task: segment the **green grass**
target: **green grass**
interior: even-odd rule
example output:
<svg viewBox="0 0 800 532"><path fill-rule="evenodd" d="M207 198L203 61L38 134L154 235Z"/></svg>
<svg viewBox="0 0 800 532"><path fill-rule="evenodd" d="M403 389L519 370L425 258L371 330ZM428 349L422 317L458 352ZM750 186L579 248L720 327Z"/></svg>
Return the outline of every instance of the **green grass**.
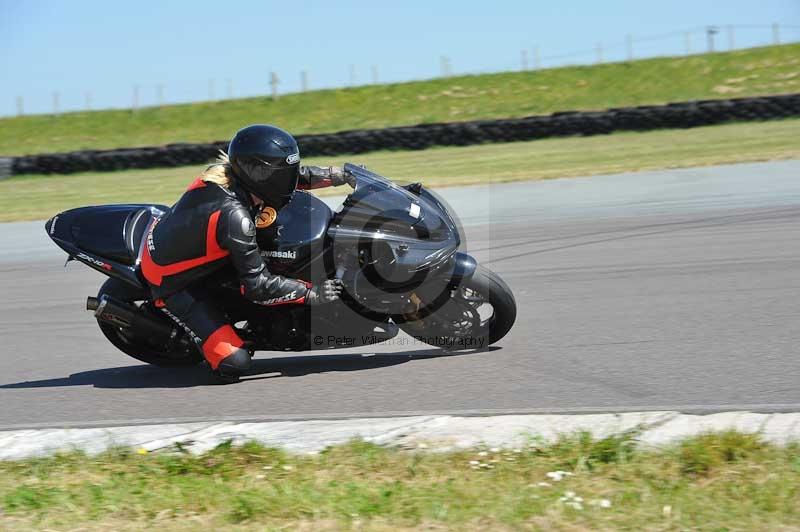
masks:
<svg viewBox="0 0 800 532"><path fill-rule="evenodd" d="M203 142L226 139L246 123L265 122L277 124L297 134L327 132L358 128L374 128L422 123L526 116L566 110L597 109L674 101L800 92L800 43L721 53L522 72L467 76L407 83L310 92L282 97L275 101L265 97L140 109L137 113L126 110L69 113L57 116L27 116L0 120L0 154L6 155L165 144L175 142Z"/></svg>
<svg viewBox="0 0 800 532"><path fill-rule="evenodd" d="M0 462L0 527L6 530L50 529L119 530L152 527L171 530L209 528L334 530L339 529L395 530L424 528L466 530L555 529L584 530L604 529L793 530L800 528L800 446L777 447L763 443L758 436L730 432L698 436L662 450L635 449L631 435L594 441L588 434L574 434L547 445L535 441L519 449L491 449L435 453L384 448L358 441L313 455L296 456L250 443L238 449L226 444L198 458L179 451L146 455L119 449L91 459L78 453L13 462ZM557 482L546 474L556 470L570 473Z"/></svg>
<svg viewBox="0 0 800 532"><path fill-rule="evenodd" d="M361 163L391 178L401 180L420 180L428 186L503 182L740 162L792 158L800 158L800 119L758 123L747 123L679 130L666 130L643 133L620 133L608 136L580 137L463 147L435 148L420 152L379 152L357 156L303 160L309 164L340 164L349 159ZM68 208L93 204L135 202L172 204L203 166L160 170L142 170L50 176L19 176L0 182L0 222L44 219ZM331 189L327 192L342 193L344 189Z"/></svg>

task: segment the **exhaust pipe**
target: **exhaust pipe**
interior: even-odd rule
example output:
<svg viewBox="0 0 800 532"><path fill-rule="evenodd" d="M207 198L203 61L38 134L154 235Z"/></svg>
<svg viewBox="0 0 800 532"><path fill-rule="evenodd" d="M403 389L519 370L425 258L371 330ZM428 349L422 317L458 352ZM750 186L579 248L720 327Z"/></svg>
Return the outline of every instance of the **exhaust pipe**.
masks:
<svg viewBox="0 0 800 532"><path fill-rule="evenodd" d="M148 338L157 343L171 342L178 334L175 328L162 321L144 314L132 305L117 300L107 295L102 295L99 299L94 297L87 297L86 309L92 311L96 319L119 327L133 329L137 336Z"/></svg>

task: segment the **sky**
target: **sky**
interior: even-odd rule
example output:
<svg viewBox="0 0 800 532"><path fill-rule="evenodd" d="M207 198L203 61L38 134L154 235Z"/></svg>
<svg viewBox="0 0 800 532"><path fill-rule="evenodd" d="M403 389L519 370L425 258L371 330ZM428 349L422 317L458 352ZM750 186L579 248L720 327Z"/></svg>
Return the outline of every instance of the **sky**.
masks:
<svg viewBox="0 0 800 532"><path fill-rule="evenodd" d="M186 102L270 94L270 72L277 73L279 93L301 91L301 72L306 70L308 88L315 89L372 83L374 74L381 83L438 77L446 56L453 74L521 69L523 49L528 54L528 67L533 67L536 48L543 67L596 61L598 43L602 44L603 60L623 60L627 54L626 36L631 34L634 57L685 53L685 31L690 30L690 50L698 52L707 46L703 28L717 24L716 49L723 50L730 44L726 26L733 25L735 47L767 44L773 39L771 24L779 23L781 41L800 41L800 0L677 0L655 2L642 0L477 1L469 0L407 0L400 2L345 0L333 1L208 0L115 2L88 0L0 0L0 116L16 115L20 97L26 114L54 112L54 93L58 93L58 111L154 105L160 103Z"/></svg>

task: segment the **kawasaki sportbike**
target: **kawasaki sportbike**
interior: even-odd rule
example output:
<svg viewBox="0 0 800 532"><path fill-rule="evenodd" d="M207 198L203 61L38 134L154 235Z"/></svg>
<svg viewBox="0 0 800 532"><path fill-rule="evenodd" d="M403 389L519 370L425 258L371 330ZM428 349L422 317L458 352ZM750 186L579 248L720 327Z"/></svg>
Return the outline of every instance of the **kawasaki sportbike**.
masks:
<svg viewBox="0 0 800 532"><path fill-rule="evenodd" d="M362 167L349 164L344 168L356 178L356 187L335 212L314 195L299 190L271 223L259 223L258 242L270 272L316 283L327 278L342 278L346 290L340 301L316 307L288 305L268 308L249 302L241 294L233 268L224 268L205 282L217 304L252 350L295 351L358 346L386 341L396 336L401 329L421 342L447 349L482 349L504 337L515 323L516 305L512 292L501 278L459 250L463 242L456 219L442 199L419 184L400 186ZM156 309L140 269L143 240L151 223L169 209L165 206L136 204L83 207L62 212L45 223L48 234L69 256L108 276L96 297L88 297L87 304L108 340L125 353L141 361L162 366L194 365L203 358L181 329Z"/></svg>

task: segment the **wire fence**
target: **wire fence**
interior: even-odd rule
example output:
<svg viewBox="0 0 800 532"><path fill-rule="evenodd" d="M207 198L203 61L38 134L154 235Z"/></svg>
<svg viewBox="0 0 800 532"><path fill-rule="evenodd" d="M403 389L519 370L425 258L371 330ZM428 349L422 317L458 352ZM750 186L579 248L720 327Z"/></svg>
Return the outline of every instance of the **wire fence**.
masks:
<svg viewBox="0 0 800 532"><path fill-rule="evenodd" d="M685 56L708 53L730 51L761 46L787 44L800 41L800 25L791 25L774 23L767 25L718 25L700 26L660 34L641 36L634 34L627 34L618 40L609 42L598 41L592 46L567 52L545 53L543 47L539 46L521 50L520 61L517 65L506 63L504 70L513 70L517 68L524 70L574 65L583 65L636 60L664 56ZM473 70L468 73L488 72L492 70Z"/></svg>
<svg viewBox="0 0 800 532"><path fill-rule="evenodd" d="M597 42L583 49L564 52L548 53L545 47L537 45L510 52L505 61L484 68L458 64L454 57L445 53L438 57L438 73L434 66L424 79L496 72L537 70L564 66L598 64L644 59L662 56L688 56L702 53L728 51L761 46L800 42L800 25L774 23L746 25L710 25L652 35L628 34L613 42ZM389 75L381 79L381 65L361 66L353 63L344 66L347 74L342 83L314 87L312 73L307 70L292 73L268 72L263 90L253 93L237 92L233 78L181 81L194 87L207 85L207 97L170 98L167 83L130 83L130 105L104 107L136 110L146 107L158 107L171 104L262 96L277 98L281 95L318 89L362 86L390 82L414 81L410 79L398 79ZM64 112L93 110L97 95L90 90L77 94L54 90L51 95L51 112L43 111L31 114L59 114ZM16 98L16 116L26 115L26 98L21 95ZM35 108L46 109L47 105L37 100ZM369 76L361 78L359 72L369 72ZM62 100L70 103L62 106Z"/></svg>

